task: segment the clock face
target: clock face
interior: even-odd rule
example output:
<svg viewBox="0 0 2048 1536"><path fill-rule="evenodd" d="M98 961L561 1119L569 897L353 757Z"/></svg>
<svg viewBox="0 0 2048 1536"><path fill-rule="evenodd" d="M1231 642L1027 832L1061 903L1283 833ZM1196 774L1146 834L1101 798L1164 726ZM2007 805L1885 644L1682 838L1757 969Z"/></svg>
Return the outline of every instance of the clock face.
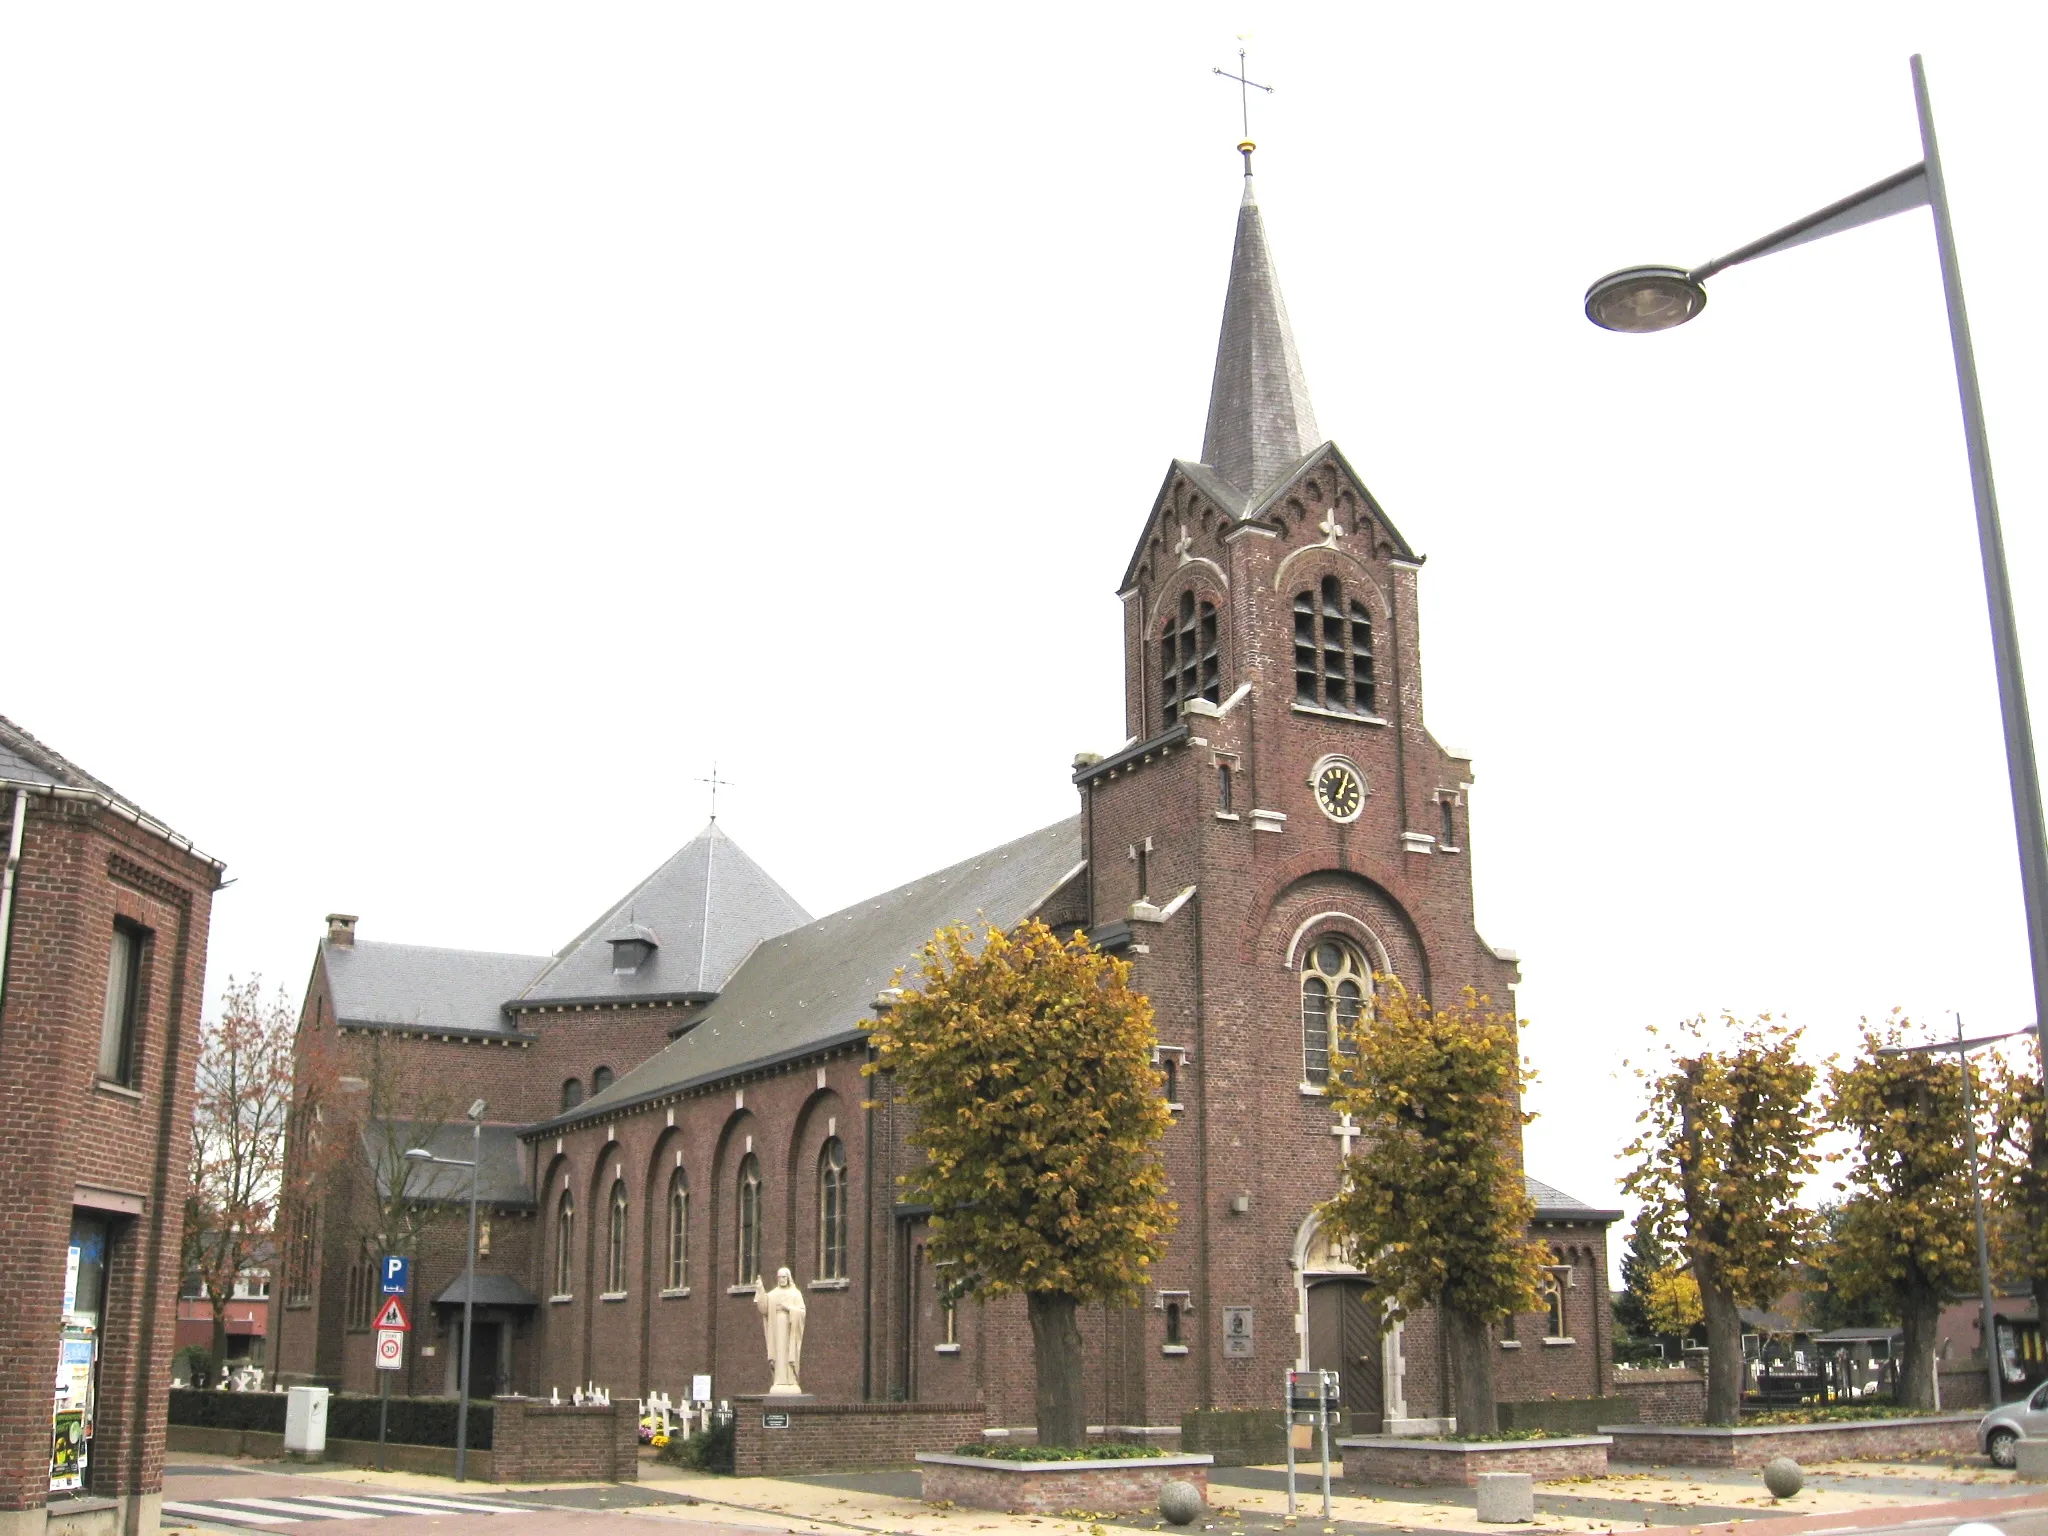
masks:
<svg viewBox="0 0 2048 1536"><path fill-rule="evenodd" d="M1331 761L1320 767L1313 781L1316 800L1323 812L1334 821L1345 823L1355 820L1363 806L1364 788L1357 770L1346 761Z"/></svg>

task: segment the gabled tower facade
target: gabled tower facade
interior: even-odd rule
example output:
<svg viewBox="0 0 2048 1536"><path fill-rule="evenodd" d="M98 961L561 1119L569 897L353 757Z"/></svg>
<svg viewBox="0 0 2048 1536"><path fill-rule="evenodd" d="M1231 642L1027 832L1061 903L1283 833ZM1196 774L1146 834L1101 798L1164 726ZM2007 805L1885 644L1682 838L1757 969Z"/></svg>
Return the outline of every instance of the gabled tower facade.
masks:
<svg viewBox="0 0 2048 1536"><path fill-rule="evenodd" d="M1115 755L1078 761L1095 935L1132 955L1136 980L1153 999L1177 1121L1165 1144L1181 1220L1137 1334L1119 1347L1114 1318L1105 1317L1108 1356L1144 1363L1126 1376L1126 1402L1104 1404L1112 1422L1169 1424L1191 1409L1267 1406L1278 1371L1295 1363L1340 1369L1354 1430L1422 1432L1449 1413L1435 1318L1422 1313L1383 1338L1363 1274L1319 1237L1311 1208L1335 1193L1350 1131L1329 1112L1325 1089L1332 1032L1364 1009L1378 973L1434 999L1455 1000L1467 985L1509 1006L1517 960L1482 940L1473 923L1469 806L1472 766L1435 742L1423 720L1416 554L1337 446L1320 438L1250 176L1246 175L1201 461L1174 461L1155 499L1122 581L1127 745ZM1597 1222L1556 1245L1573 1321L1522 1329L1534 1348L1510 1338L1496 1380L1503 1398L1601 1395L1606 1387L1603 1239Z"/></svg>

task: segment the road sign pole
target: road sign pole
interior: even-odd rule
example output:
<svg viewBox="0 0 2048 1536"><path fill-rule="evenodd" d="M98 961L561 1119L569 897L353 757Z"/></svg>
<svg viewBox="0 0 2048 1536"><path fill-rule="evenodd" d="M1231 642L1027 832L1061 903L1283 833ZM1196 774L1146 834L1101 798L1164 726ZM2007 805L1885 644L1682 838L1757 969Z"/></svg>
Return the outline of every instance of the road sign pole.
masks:
<svg viewBox="0 0 2048 1536"><path fill-rule="evenodd" d="M1331 1384L1330 1373L1324 1372L1319 1374L1318 1389L1318 1417L1322 1465L1322 1487L1323 1517L1327 1524L1332 1518L1328 1390Z"/></svg>
<svg viewBox="0 0 2048 1536"><path fill-rule="evenodd" d="M388 1407L390 1392L390 1372L380 1370L380 1403L378 1441L378 1458L377 1465L380 1472L387 1470L386 1461L386 1447L388 1420Z"/></svg>

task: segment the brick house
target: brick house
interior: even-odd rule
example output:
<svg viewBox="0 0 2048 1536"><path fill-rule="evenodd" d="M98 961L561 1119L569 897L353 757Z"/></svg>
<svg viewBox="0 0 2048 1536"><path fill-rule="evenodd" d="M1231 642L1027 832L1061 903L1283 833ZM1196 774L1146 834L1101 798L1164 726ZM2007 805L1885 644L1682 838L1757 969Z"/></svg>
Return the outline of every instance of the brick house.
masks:
<svg viewBox="0 0 2048 1536"><path fill-rule="evenodd" d="M0 1536L42 1531L62 1519L66 1530L155 1531L161 1498L166 1405L175 1339L187 1136L211 903L223 868L126 798L4 719L0 719L0 810L8 852L0 898L0 1144L9 1167L35 1173L10 1180L1 1206L0 1291L9 1301L0 1311Z"/></svg>
<svg viewBox="0 0 2048 1536"><path fill-rule="evenodd" d="M1284 1368L1301 1363L1340 1369L1354 1428L1422 1431L1448 1414L1444 1340L1426 1309L1381 1336L1359 1268L1320 1237L1311 1208L1335 1192L1349 1127L1333 1123L1324 1092L1331 1029L1359 1012L1378 972L1442 999L1470 986L1506 1002L1518 967L1473 928L1471 764L1438 745L1422 721L1417 556L1334 444L1320 439L1251 185L1246 178L1201 460L1171 463L1123 572L1125 743L1074 762L1078 815L813 921L713 827L670 862L706 876L678 899L640 888L554 957L470 957L528 974L452 1007L426 992L456 961L426 961L392 988L376 1040L490 1099L502 1181L493 1238L495 1379L539 1394L593 1380L618 1392L686 1394L692 1375L709 1374L720 1398L767 1387L753 1281L786 1264L809 1295L803 1386L825 1399L984 1401L998 1427L1032 1422L1028 1326L1018 1300L946 1310L924 1253L927 1213L896 1198L906 1159L904 1112L886 1081L862 1080L863 1030L895 973L941 923L980 918L1005 926L1036 916L1129 958L1157 1013L1160 1071L1176 1118L1162 1146L1181 1223L1141 1305L1085 1313L1091 1422L1162 1430L1191 1410L1271 1405ZM1531 1181L1537 1228L1556 1258L1546 1309L1500 1329L1502 1397L1605 1396L1610 1386L1605 1212ZM328 1238L297 1293L321 1349L278 1356L284 1367L356 1383L368 1346L330 1324L338 1253ZM335 918L307 999L310 1023L369 1038L334 985L373 951ZM437 1312L461 1248L424 1264ZM728 901L713 866L746 876Z"/></svg>

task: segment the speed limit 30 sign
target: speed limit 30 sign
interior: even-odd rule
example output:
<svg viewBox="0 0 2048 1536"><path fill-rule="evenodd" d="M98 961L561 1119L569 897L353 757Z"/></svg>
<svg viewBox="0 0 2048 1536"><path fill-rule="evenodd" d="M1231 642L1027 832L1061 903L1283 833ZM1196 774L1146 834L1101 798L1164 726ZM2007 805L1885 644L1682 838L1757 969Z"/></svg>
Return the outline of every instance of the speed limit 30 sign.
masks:
<svg viewBox="0 0 2048 1536"><path fill-rule="evenodd" d="M396 1371L403 1368L404 1345L405 1333L398 1329L379 1329L375 1336L374 1358L376 1368L381 1370Z"/></svg>

